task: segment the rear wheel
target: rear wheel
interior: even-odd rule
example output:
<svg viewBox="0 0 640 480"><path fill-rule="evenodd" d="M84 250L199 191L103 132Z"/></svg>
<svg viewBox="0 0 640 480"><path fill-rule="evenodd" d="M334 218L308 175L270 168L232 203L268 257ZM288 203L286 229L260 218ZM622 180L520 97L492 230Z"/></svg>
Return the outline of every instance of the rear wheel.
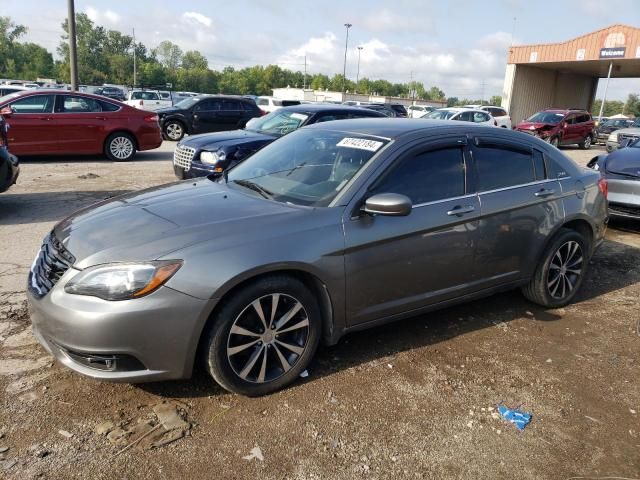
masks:
<svg viewBox="0 0 640 480"><path fill-rule="evenodd" d="M587 136L579 145L580 148L586 150L590 149L590 148L592 144L592 140L591 136Z"/></svg>
<svg viewBox="0 0 640 480"><path fill-rule="evenodd" d="M173 141L177 141L181 140L184 136L185 132L184 126L181 122L173 120L169 120L164 126L163 132L166 138Z"/></svg>
<svg viewBox="0 0 640 480"><path fill-rule="evenodd" d="M229 391L249 396L257 396L274 392L295 381L311 360L319 344L321 329L319 308L314 297L304 284L295 278L284 276L274 276L261 279L232 295L217 313L206 339L206 360L209 373L221 386Z"/></svg>
<svg viewBox="0 0 640 480"><path fill-rule="evenodd" d="M121 132L117 132L110 135L105 142L104 153L111 161L126 161L130 160L135 156L136 150L136 146L134 138L127 133Z"/></svg>
<svg viewBox="0 0 640 480"><path fill-rule="evenodd" d="M529 284L522 288L524 296L531 301L545 307L558 308L569 304L576 294L582 284L588 264L588 258L589 247L585 237L576 231L568 229L562 229L554 238L545 251Z"/></svg>

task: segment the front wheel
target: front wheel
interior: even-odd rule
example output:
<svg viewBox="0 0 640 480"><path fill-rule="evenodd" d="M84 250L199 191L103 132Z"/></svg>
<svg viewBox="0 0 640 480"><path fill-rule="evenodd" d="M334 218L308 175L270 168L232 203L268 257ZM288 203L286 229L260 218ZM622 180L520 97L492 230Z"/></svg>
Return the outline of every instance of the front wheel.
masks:
<svg viewBox="0 0 640 480"><path fill-rule="evenodd" d="M136 146L134 138L129 134L122 132L118 132L110 135L105 143L104 152L107 157L108 158L113 161L126 161L130 160L135 156L136 150Z"/></svg>
<svg viewBox="0 0 640 480"><path fill-rule="evenodd" d="M558 148L559 144L559 138L557 137L552 137L554 138L550 139L549 143L553 146L557 148Z"/></svg>
<svg viewBox="0 0 640 480"><path fill-rule="evenodd" d="M274 276L261 279L240 290L227 300L213 319L213 323L207 335L205 355L209 373L225 390L249 396L260 396L280 389L295 381L306 368L317 350L321 334L321 323L319 307L314 297L304 284L295 278L284 276Z"/></svg>
<svg viewBox="0 0 640 480"><path fill-rule="evenodd" d="M524 296L531 301L545 307L552 308L558 308L569 304L576 294L582 283L587 269L589 258L588 243L584 237L576 231L568 229L562 229L554 238L543 255L529 284L522 288Z"/></svg>
<svg viewBox="0 0 640 480"><path fill-rule="evenodd" d="M592 142L591 136L587 136L579 145L580 149L587 150L591 148Z"/></svg>
<svg viewBox="0 0 640 480"><path fill-rule="evenodd" d="M165 137L172 141L179 141L184 137L185 131L183 124L178 121L169 120L164 126L164 132Z"/></svg>

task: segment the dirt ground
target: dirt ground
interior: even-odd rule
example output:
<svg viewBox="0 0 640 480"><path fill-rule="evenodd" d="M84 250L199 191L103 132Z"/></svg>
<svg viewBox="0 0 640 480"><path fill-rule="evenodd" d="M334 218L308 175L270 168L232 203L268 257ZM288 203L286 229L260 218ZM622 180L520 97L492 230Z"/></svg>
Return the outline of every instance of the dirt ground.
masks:
<svg viewBox="0 0 640 480"><path fill-rule="evenodd" d="M351 479L422 478L507 479L640 478L640 380L638 355L640 342L640 223L620 222L610 224L606 242L592 259L588 276L574 305L558 310L544 310L527 302L518 292L511 292L345 337L336 347L321 348L306 377L287 390L255 400L225 393L200 371L191 381L138 385L100 383L72 372L55 363L32 337L24 294L27 272L43 238L56 222L79 207L130 190L172 181L171 143L156 151L140 154L135 162L120 164L97 158L23 159L20 183L0 196L0 472L0 479L131 479L180 478ZM191 425L184 438L158 448L150 448L149 436L123 453L118 452L153 427L162 428L152 409L163 402L175 407ZM532 421L522 433L495 413L498 403L533 413ZM568 149L564 151L583 165L598 152ZM95 430L114 428L123 436L117 441Z"/></svg>

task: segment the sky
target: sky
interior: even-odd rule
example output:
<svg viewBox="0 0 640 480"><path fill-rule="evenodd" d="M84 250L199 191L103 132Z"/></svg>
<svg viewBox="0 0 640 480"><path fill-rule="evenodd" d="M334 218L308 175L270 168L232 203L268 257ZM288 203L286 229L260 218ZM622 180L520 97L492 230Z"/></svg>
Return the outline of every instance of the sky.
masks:
<svg viewBox="0 0 640 480"><path fill-rule="evenodd" d="M91 19L107 28L129 33L135 29L136 38L150 48L165 40L170 40L185 50L198 50L206 56L212 69L273 64L302 72L306 54L308 73L342 74L344 60L346 23L350 23L347 57L347 77L355 81L358 67L358 47L361 45L359 75L370 79L383 78L392 82L422 81L426 88L436 85L448 96L478 99L502 94L507 52L510 45L560 42L617 23L640 26L640 0L558 0L551 2L524 0L324 0L311 2L303 0L241 0L227 1L184 0L180 2L162 2L147 0L75 0L76 12L86 12ZM28 33L23 39L41 44L54 53L60 41L61 24L67 13L67 0L20 0L19 7L13 2L0 2L0 14L28 27ZM640 92L640 79L612 79L607 99L625 99L629 92ZM605 81L601 81L597 96L601 98Z"/></svg>

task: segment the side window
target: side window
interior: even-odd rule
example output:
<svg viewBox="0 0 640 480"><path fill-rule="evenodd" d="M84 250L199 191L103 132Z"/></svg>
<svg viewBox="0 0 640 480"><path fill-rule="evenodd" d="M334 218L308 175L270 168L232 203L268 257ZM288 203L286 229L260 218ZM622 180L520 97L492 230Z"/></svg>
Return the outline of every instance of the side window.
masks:
<svg viewBox="0 0 640 480"><path fill-rule="evenodd" d="M479 191L486 191L520 185L535 181L536 177L531 153L513 146L500 144L488 144L476 147L473 152L477 173Z"/></svg>
<svg viewBox="0 0 640 480"><path fill-rule="evenodd" d="M490 120L490 116L488 114L480 112L470 112L473 113L473 120L475 123L479 123L486 122Z"/></svg>
<svg viewBox="0 0 640 480"><path fill-rule="evenodd" d="M239 101L234 100L222 100L222 104L221 109L227 111L237 111L242 110L241 106Z"/></svg>
<svg viewBox="0 0 640 480"><path fill-rule="evenodd" d="M338 120L343 120L348 118L347 114L324 114L326 115L321 115L316 121L315 123L325 122L329 121Z"/></svg>
<svg viewBox="0 0 640 480"><path fill-rule="evenodd" d="M569 177L569 175L558 161L556 161L552 156L545 155L547 165L548 169L548 178L558 178L560 179Z"/></svg>
<svg viewBox="0 0 640 480"><path fill-rule="evenodd" d="M498 111L497 115L500 116L508 116L508 113L503 109L498 109Z"/></svg>
<svg viewBox="0 0 640 480"><path fill-rule="evenodd" d="M466 111L461 113L454 119L456 120L472 122L474 121L474 112L470 111Z"/></svg>
<svg viewBox="0 0 640 480"><path fill-rule="evenodd" d="M15 114L28 114L51 113L53 109L54 101L54 95L35 95L17 100L10 105Z"/></svg>
<svg viewBox="0 0 640 480"><path fill-rule="evenodd" d="M203 100L196 104L193 111L216 111L220 110L221 102L218 100L210 99L206 99L208 100Z"/></svg>
<svg viewBox="0 0 640 480"><path fill-rule="evenodd" d="M101 103L95 100L89 98L74 96L62 96L61 101L56 108L56 112L69 113L86 113L101 112L103 111Z"/></svg>
<svg viewBox="0 0 640 480"><path fill-rule="evenodd" d="M121 108L120 107L114 104L107 102L102 101L98 102L100 103L102 110L103 111L108 112L112 112L117 111Z"/></svg>
<svg viewBox="0 0 640 480"><path fill-rule="evenodd" d="M244 111L252 112L256 111L257 108L255 104L251 104L250 102L243 101L239 103Z"/></svg>
<svg viewBox="0 0 640 480"><path fill-rule="evenodd" d="M570 125L574 125L576 122L576 115L572 114L565 118L565 122L566 122Z"/></svg>
<svg viewBox="0 0 640 480"><path fill-rule="evenodd" d="M257 105L262 106L267 106L269 103L268 99L260 98L258 98L256 103Z"/></svg>
<svg viewBox="0 0 640 480"><path fill-rule="evenodd" d="M465 194L465 173L463 153L461 147L452 147L424 152L404 159L387 174L381 180L374 188L374 193L396 193L408 196L414 205L461 196Z"/></svg>
<svg viewBox="0 0 640 480"><path fill-rule="evenodd" d="M547 178L546 174L546 170L544 158L543 153L537 150L533 150L533 157L535 177L536 180L543 180Z"/></svg>

